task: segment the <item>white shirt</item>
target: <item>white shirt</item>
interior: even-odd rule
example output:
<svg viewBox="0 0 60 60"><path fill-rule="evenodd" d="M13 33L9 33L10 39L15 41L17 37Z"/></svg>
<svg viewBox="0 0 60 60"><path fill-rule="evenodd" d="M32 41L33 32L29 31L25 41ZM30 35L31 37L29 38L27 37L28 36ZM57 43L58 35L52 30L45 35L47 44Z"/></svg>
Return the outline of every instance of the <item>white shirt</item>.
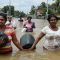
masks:
<svg viewBox="0 0 60 60"><path fill-rule="evenodd" d="M48 27L50 26L47 26L43 28L41 32L43 32L45 35L45 41L43 46L48 49L55 48L53 47L57 45L60 46L60 28L59 26L57 31L54 31L52 30Z"/></svg>
<svg viewBox="0 0 60 60"><path fill-rule="evenodd" d="M18 26L17 25L16 21L11 21L11 25L14 27Z"/></svg>

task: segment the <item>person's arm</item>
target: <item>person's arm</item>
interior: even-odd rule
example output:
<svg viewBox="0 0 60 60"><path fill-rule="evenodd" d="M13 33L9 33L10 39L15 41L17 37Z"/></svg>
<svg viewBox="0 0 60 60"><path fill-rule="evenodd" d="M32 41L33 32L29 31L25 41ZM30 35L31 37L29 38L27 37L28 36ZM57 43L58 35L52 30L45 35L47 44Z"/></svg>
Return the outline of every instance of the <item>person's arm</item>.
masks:
<svg viewBox="0 0 60 60"><path fill-rule="evenodd" d="M26 28L26 25L24 23L23 27Z"/></svg>
<svg viewBox="0 0 60 60"><path fill-rule="evenodd" d="M18 41L15 33L13 33L12 36L12 40L16 47L21 50L23 49Z"/></svg>
<svg viewBox="0 0 60 60"><path fill-rule="evenodd" d="M18 28L17 27L17 25L15 21L12 21L11 23L14 29Z"/></svg>
<svg viewBox="0 0 60 60"><path fill-rule="evenodd" d="M35 25L34 21L32 27L32 28L36 28Z"/></svg>
<svg viewBox="0 0 60 60"><path fill-rule="evenodd" d="M24 21L23 22L23 27L26 28L27 28L26 25L28 21L26 20Z"/></svg>
<svg viewBox="0 0 60 60"><path fill-rule="evenodd" d="M41 39L45 34L41 32L36 39L32 46L29 50L33 50L36 45Z"/></svg>

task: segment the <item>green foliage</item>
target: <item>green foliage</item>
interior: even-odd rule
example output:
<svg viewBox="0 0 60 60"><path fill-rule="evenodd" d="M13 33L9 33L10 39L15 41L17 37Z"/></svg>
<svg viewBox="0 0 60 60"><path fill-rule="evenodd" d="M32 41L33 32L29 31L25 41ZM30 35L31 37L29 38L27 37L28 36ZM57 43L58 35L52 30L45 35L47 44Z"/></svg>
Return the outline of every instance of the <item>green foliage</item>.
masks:
<svg viewBox="0 0 60 60"><path fill-rule="evenodd" d="M44 2L42 2L40 6L42 8L46 8L46 3Z"/></svg>
<svg viewBox="0 0 60 60"><path fill-rule="evenodd" d="M10 9L9 8L8 6L4 6L1 10L5 13L8 13L6 12Z"/></svg>
<svg viewBox="0 0 60 60"><path fill-rule="evenodd" d="M17 17L23 16L22 17L26 15L24 12L21 12L17 10L17 11L14 10L14 6L7 6L9 5L5 6L1 9L4 13L7 13L8 11L8 15L11 15Z"/></svg>
<svg viewBox="0 0 60 60"><path fill-rule="evenodd" d="M12 6L6 5L8 6L4 6L1 10L5 13L7 13L8 11L9 15L21 17L25 16L27 15L23 12L17 11L14 10L14 6ZM45 15L47 11L47 5L46 7L47 4L44 2L42 2L38 7L37 5L37 9L34 5L31 7L30 13L29 11L30 15L35 15L37 11L38 10L42 11L42 15ZM50 14L51 13L60 14L60 0L55 0L55 2L50 5L48 4L48 13Z"/></svg>
<svg viewBox="0 0 60 60"><path fill-rule="evenodd" d="M50 8L48 11L48 14L52 14L53 12Z"/></svg>
<svg viewBox="0 0 60 60"><path fill-rule="evenodd" d="M18 16L23 17L27 15L23 12L20 12L20 15Z"/></svg>
<svg viewBox="0 0 60 60"><path fill-rule="evenodd" d="M52 13L56 14L60 14L60 0L55 0L55 2L50 5L49 3L48 6L48 14ZM37 9L35 9L35 6L32 6L31 9L30 14L32 14L32 15L36 13L37 11L36 10L39 10L43 12L42 15L45 15L47 11L47 6L45 5L48 5L44 2L42 2L38 7L37 5Z"/></svg>
<svg viewBox="0 0 60 60"><path fill-rule="evenodd" d="M19 17L20 13L18 10L16 11L14 11L14 15L15 17Z"/></svg>
<svg viewBox="0 0 60 60"><path fill-rule="evenodd" d="M14 14L14 6L7 6L9 5L5 6L1 9L4 13L7 13L8 10L10 12L8 14L13 16Z"/></svg>
<svg viewBox="0 0 60 60"><path fill-rule="evenodd" d="M18 10L16 11L14 11L14 16L17 17L23 17L27 15L23 12L19 12Z"/></svg>
<svg viewBox="0 0 60 60"><path fill-rule="evenodd" d="M53 13L58 14L60 14L60 0L55 0L55 4L54 2L51 6L53 8L51 8L53 11Z"/></svg>
<svg viewBox="0 0 60 60"><path fill-rule="evenodd" d="M57 8L59 15L60 13L60 7L59 5L58 10Z"/></svg>
<svg viewBox="0 0 60 60"><path fill-rule="evenodd" d="M35 8L34 4L31 8L30 14L33 15L35 14Z"/></svg>
<svg viewBox="0 0 60 60"><path fill-rule="evenodd" d="M11 8L10 12L13 17L14 15L14 6L11 6Z"/></svg>

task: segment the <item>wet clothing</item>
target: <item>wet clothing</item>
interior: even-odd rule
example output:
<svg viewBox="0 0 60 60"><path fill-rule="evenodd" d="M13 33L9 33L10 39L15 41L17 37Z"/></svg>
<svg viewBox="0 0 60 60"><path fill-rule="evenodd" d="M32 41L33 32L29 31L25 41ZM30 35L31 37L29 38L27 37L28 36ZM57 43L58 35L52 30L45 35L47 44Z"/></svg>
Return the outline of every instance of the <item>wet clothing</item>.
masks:
<svg viewBox="0 0 60 60"><path fill-rule="evenodd" d="M6 25L9 26L7 25L11 26L16 29L17 26L15 21L14 20L10 22L8 21L4 24Z"/></svg>
<svg viewBox="0 0 60 60"><path fill-rule="evenodd" d="M4 32L8 37L9 39L4 47L0 47L0 53L7 53L12 51L11 41L12 39L12 35L15 33L13 27L9 26L8 28L6 25L6 28Z"/></svg>
<svg viewBox="0 0 60 60"><path fill-rule="evenodd" d="M26 22L26 25L25 23L24 28L26 28L26 32L33 32L33 28L35 28L35 23L34 22L28 23L30 22Z"/></svg>
<svg viewBox="0 0 60 60"><path fill-rule="evenodd" d="M27 24L26 23L29 21L27 20L23 20L23 26Z"/></svg>
<svg viewBox="0 0 60 60"><path fill-rule="evenodd" d="M11 21L11 25L15 28L13 29L16 29L17 25L16 21L12 20L14 21Z"/></svg>
<svg viewBox="0 0 60 60"><path fill-rule="evenodd" d="M45 41L43 45L45 48L49 49L53 49L59 47L60 47L60 28L59 26L57 31L53 31L53 30L48 27L50 26L48 26L44 27L41 31L42 32L45 34Z"/></svg>

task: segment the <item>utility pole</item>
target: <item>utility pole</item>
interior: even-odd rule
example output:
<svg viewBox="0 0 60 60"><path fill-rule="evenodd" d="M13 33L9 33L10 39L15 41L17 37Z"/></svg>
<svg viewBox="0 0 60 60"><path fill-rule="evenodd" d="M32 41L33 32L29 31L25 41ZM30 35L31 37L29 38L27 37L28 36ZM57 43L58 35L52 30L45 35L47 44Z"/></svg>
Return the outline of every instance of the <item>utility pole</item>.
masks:
<svg viewBox="0 0 60 60"><path fill-rule="evenodd" d="M11 0L9 0L9 15L11 15Z"/></svg>
<svg viewBox="0 0 60 60"><path fill-rule="evenodd" d="M46 16L48 19L48 0L47 1L47 6L46 4L47 7Z"/></svg>
<svg viewBox="0 0 60 60"><path fill-rule="evenodd" d="M0 5L0 13L1 11L1 3Z"/></svg>

